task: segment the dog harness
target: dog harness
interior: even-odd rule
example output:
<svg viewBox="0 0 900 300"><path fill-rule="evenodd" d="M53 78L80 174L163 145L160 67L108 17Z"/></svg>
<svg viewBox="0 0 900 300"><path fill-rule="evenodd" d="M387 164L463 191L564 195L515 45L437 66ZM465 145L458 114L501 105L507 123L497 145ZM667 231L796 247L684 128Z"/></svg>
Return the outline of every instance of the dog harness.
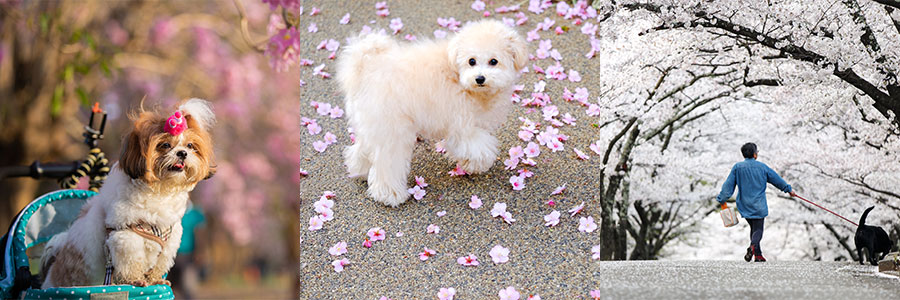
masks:
<svg viewBox="0 0 900 300"><path fill-rule="evenodd" d="M107 237L114 231L128 230L133 232L144 238L155 242L159 244L161 248L165 248L165 244L171 236L173 226L171 226L165 229L161 229L157 226L141 221L141 222L117 228L106 227ZM106 268L104 278L104 285L110 285L112 281L112 276L114 269L108 247L104 247L106 258ZM162 255L162 249L159 254Z"/></svg>

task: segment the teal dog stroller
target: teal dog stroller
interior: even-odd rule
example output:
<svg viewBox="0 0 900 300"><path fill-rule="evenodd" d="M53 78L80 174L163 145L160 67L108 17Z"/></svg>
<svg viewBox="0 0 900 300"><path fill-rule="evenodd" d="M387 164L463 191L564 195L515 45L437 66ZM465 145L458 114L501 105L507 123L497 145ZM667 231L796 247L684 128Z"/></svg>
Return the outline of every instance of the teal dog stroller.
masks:
<svg viewBox="0 0 900 300"><path fill-rule="evenodd" d="M3 259L0 270L0 298L7 299L164 299L174 299L171 287L164 285L157 285L145 287L137 287L129 285L118 285L40 289L40 282L37 277L43 245L53 236L66 230L77 217L82 206L95 192L84 190L60 190L43 195L36 199L20 212L9 231L1 240L3 248Z"/></svg>
<svg viewBox="0 0 900 300"><path fill-rule="evenodd" d="M39 276L41 256L46 243L55 235L66 231L79 214L82 206L98 191L109 170L108 162L99 148L97 141L101 139L106 118L105 114L96 104L92 111L90 123L85 128L85 141L91 149L87 159L71 164L43 164L36 162L29 166L1 168L0 173L0 180L6 177L58 178L63 190L51 192L37 198L20 211L7 232L0 240L3 256L0 262L0 299L135 299L174 299L174 295L170 287L166 285L139 287L128 285L114 285L67 287L41 289L41 280ZM79 178L85 176L90 177L90 190L73 190ZM94 117L98 113L103 116L98 129L93 129Z"/></svg>

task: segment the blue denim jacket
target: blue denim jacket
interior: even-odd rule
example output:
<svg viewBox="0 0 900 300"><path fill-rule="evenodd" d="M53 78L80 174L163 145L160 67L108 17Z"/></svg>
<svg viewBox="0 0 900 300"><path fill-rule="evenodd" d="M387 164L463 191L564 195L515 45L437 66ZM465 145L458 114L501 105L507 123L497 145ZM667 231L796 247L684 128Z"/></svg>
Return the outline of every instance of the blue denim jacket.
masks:
<svg viewBox="0 0 900 300"><path fill-rule="evenodd" d="M736 201L738 209L742 217L746 219L757 219L764 218L768 215L768 211L765 192L767 183L771 183L780 190L786 193L792 192L792 188L773 170L763 163L759 162L756 159L748 158L743 161L735 164L722 187L721 191L717 197L718 203L724 203L733 193L736 185L739 189L738 195Z"/></svg>

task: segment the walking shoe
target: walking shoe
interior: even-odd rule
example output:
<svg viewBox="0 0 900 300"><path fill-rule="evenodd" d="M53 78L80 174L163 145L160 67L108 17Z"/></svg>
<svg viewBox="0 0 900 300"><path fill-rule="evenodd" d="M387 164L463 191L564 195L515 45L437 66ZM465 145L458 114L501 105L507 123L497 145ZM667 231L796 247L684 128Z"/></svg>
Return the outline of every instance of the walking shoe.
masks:
<svg viewBox="0 0 900 300"><path fill-rule="evenodd" d="M753 247L751 244L751 246L747 248L747 251L744 257L744 258L746 262L750 262L752 260L753 256Z"/></svg>
<svg viewBox="0 0 900 300"><path fill-rule="evenodd" d="M766 259L761 255L756 255L755 258L755 262L766 262Z"/></svg>

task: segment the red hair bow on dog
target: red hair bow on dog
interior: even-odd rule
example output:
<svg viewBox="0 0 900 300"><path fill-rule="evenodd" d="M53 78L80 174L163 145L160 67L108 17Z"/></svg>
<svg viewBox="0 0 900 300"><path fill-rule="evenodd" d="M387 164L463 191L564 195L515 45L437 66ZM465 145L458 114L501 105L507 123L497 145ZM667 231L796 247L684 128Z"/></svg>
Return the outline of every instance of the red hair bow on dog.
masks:
<svg viewBox="0 0 900 300"><path fill-rule="evenodd" d="M167 119L165 131L174 136L176 136L180 134L187 128L187 124L181 112L177 110L174 114Z"/></svg>

